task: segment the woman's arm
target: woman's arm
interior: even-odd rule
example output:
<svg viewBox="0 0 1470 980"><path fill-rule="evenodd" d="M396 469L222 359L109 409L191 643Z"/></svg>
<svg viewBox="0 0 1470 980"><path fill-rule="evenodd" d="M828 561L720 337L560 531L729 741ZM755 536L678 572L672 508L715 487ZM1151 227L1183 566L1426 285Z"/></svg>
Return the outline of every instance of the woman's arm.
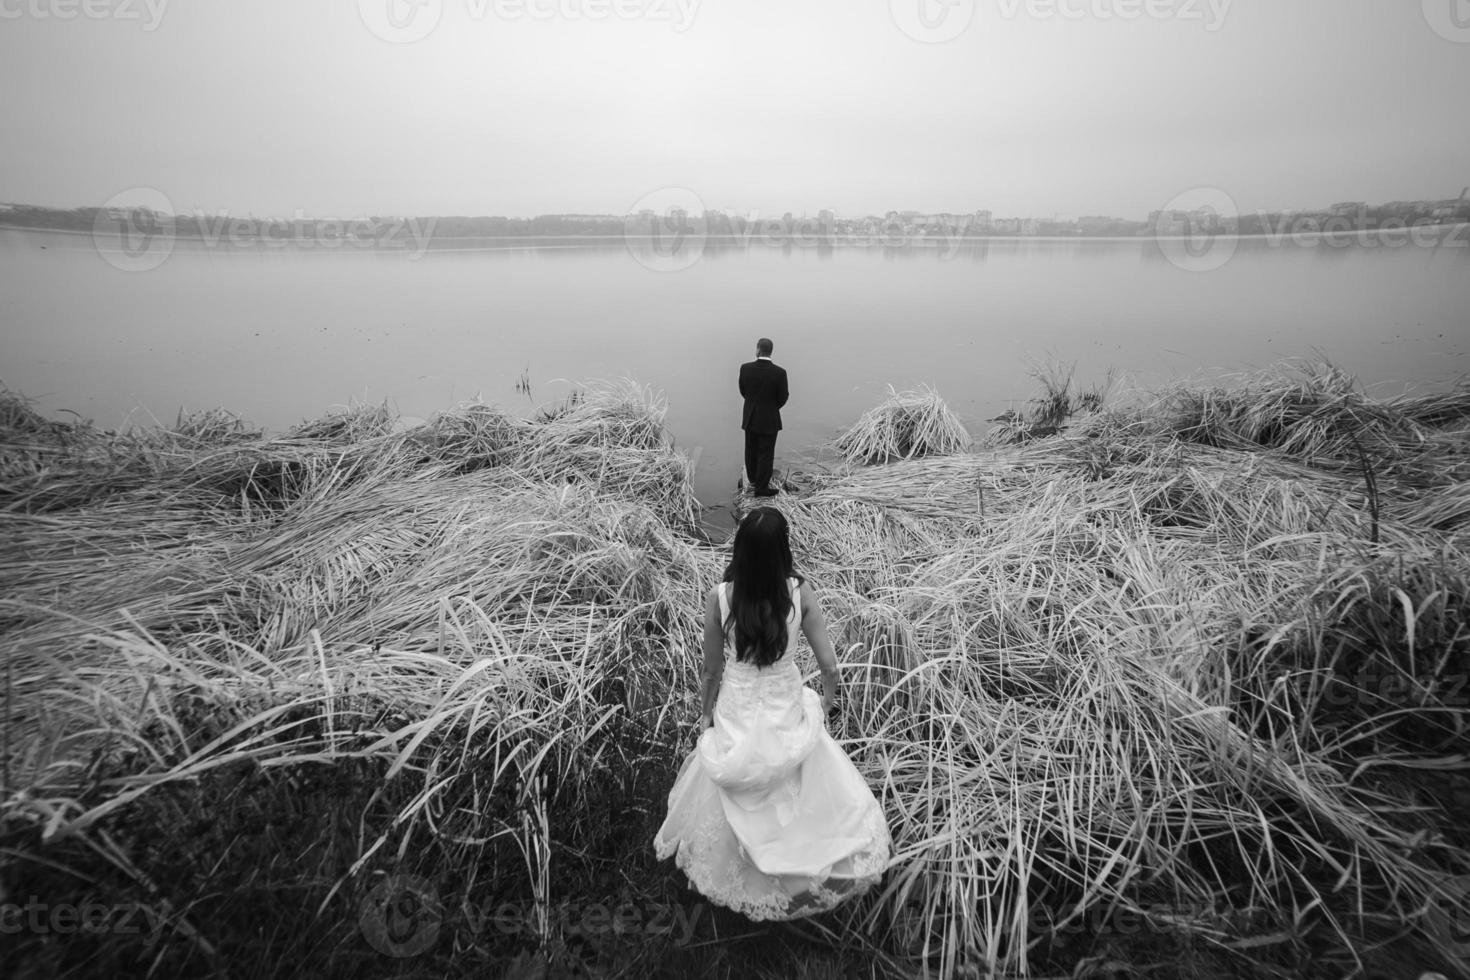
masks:
<svg viewBox="0 0 1470 980"><path fill-rule="evenodd" d="M823 709L830 714L840 694L840 680L836 656L828 635L824 616L815 594L808 582L803 581L801 585L802 614L801 627L817 659L821 672L823 684Z"/></svg>
<svg viewBox="0 0 1470 980"><path fill-rule="evenodd" d="M701 688L701 730L713 726L713 712L722 677L724 662L724 636L720 616L719 587L715 586L708 595L705 609L703 643L704 655Z"/></svg>

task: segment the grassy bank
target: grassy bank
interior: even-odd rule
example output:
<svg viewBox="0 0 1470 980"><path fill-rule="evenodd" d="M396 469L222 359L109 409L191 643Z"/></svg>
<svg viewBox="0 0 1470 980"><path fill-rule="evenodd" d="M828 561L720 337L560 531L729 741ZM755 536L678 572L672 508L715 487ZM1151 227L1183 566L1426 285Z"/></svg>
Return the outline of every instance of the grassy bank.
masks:
<svg viewBox="0 0 1470 980"><path fill-rule="evenodd" d="M703 905L648 846L695 726L700 602L727 557L701 533L688 462L670 445L659 400L633 385L594 387L537 420L470 406L404 432L386 411L354 410L270 439L220 412L125 436L41 418L13 395L0 406L0 655L4 655L5 785L0 805L0 902L29 918L10 943L27 973L206 975L812 976L949 974L1284 976L1406 976L1464 969L1470 806L1470 620L1470 390L1379 404L1331 369L1249 377L1225 389L1182 386L1115 407L1058 382L975 447L932 391L895 393L835 442L852 460L797 475L783 497L803 571L817 582L844 667L847 701L840 736L886 807L896 858L882 890L809 924L758 927ZM98 906L93 929L69 926L61 906Z"/></svg>

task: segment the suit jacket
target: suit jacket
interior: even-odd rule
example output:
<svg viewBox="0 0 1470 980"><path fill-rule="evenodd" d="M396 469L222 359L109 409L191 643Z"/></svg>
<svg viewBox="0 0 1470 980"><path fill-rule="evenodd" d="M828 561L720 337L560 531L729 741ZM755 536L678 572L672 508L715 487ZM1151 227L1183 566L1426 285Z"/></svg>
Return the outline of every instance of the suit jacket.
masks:
<svg viewBox="0 0 1470 980"><path fill-rule="evenodd" d="M739 390L744 399L742 429L758 433L774 433L780 431L782 427L780 408L786 404L789 395L786 371L768 360L758 359L741 365L739 377Z"/></svg>

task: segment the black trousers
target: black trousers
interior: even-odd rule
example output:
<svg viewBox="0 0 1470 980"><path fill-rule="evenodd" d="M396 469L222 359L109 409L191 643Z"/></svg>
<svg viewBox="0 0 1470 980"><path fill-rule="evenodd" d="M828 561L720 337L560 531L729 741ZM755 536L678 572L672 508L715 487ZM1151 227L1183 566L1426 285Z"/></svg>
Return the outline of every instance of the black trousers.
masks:
<svg viewBox="0 0 1470 980"><path fill-rule="evenodd" d="M775 447L778 433L759 433L745 430L745 468L750 490L768 490L773 470Z"/></svg>

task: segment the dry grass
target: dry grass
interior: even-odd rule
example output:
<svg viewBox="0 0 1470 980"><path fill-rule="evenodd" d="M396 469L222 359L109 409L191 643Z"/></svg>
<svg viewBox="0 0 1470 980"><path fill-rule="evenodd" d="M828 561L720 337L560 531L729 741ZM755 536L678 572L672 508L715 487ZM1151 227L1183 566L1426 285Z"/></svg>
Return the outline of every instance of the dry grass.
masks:
<svg viewBox="0 0 1470 980"><path fill-rule="evenodd" d="M1170 927L1224 943L1269 937L1288 943L1306 923L1344 937L1415 920L1443 882L1470 869L1464 840L1433 839L1454 809L1449 798L1417 800L1424 813L1379 795L1377 766L1464 769L1467 709L1463 670L1470 644L1463 602L1470 576L1462 542L1398 521L1384 521L1378 545L1350 482L1303 476L1287 463L1168 443L1146 462L1116 464L1100 479L1090 439L1001 453L914 462L842 476L785 503L850 661L852 750L893 807L895 838L907 845L887 892L863 923L888 926L897 945L936 956L945 970L965 961L1027 971L1034 944L1067 934L1069 913L1092 928L1120 909L1140 917L1172 912ZM1408 730L1404 698L1413 694L1419 728Z"/></svg>
<svg viewBox="0 0 1470 980"><path fill-rule="evenodd" d="M1456 815L1470 789L1470 652L1466 392L1372 404L1330 371L1306 383L1262 376L1221 392L1174 389L1140 409L1095 410L1054 436L965 454L932 392L912 426L889 401L845 445L854 458L923 457L808 476L776 501L790 516L801 570L818 584L844 667L846 746L886 806L897 852L884 888L813 925L837 948L865 949L940 971L1052 975L1153 956L1163 940L1240 967L1237 975L1345 976L1354 966L1455 970L1446 924L1465 904L1452 883L1470 871L1470 839ZM678 875L652 863L649 843L695 715L700 600L727 557L696 534L687 463L664 438L659 400L630 384L594 387L533 422L473 405L405 433L371 408L267 439L223 417L125 438L44 420L7 401L0 571L6 784L0 811L0 880L147 897L173 911L171 942L113 966L141 973L154 961L207 974L247 959L258 973L340 962L370 972L383 966L355 931L360 899L379 872L408 869L474 896L511 895L538 907L582 893L682 902ZM612 962L605 950L572 949L549 921L533 943L545 959L605 972L695 968L668 942ZM421 962L426 976L504 964L513 950L460 932ZM33 962L88 969L28 937ZM265 944L241 924L264 914L275 931Z"/></svg>
<svg viewBox="0 0 1470 980"><path fill-rule="evenodd" d="M926 386L897 393L890 385L888 398L879 406L863 414L855 424L836 439L834 449L849 461L863 463L882 463L894 460L959 453L969 448L971 440L963 425L933 389Z"/></svg>
<svg viewBox="0 0 1470 980"><path fill-rule="evenodd" d="M1078 419L1085 419L1097 413L1112 396L1117 379L1111 371L1101 383L1084 390L1074 384L1075 366L1064 366L1058 362L1035 365L1031 373L1038 386L1038 394L1027 401L1023 410L1010 409L991 421L997 425L988 435L988 441L999 444L1020 443L1056 435Z"/></svg>

